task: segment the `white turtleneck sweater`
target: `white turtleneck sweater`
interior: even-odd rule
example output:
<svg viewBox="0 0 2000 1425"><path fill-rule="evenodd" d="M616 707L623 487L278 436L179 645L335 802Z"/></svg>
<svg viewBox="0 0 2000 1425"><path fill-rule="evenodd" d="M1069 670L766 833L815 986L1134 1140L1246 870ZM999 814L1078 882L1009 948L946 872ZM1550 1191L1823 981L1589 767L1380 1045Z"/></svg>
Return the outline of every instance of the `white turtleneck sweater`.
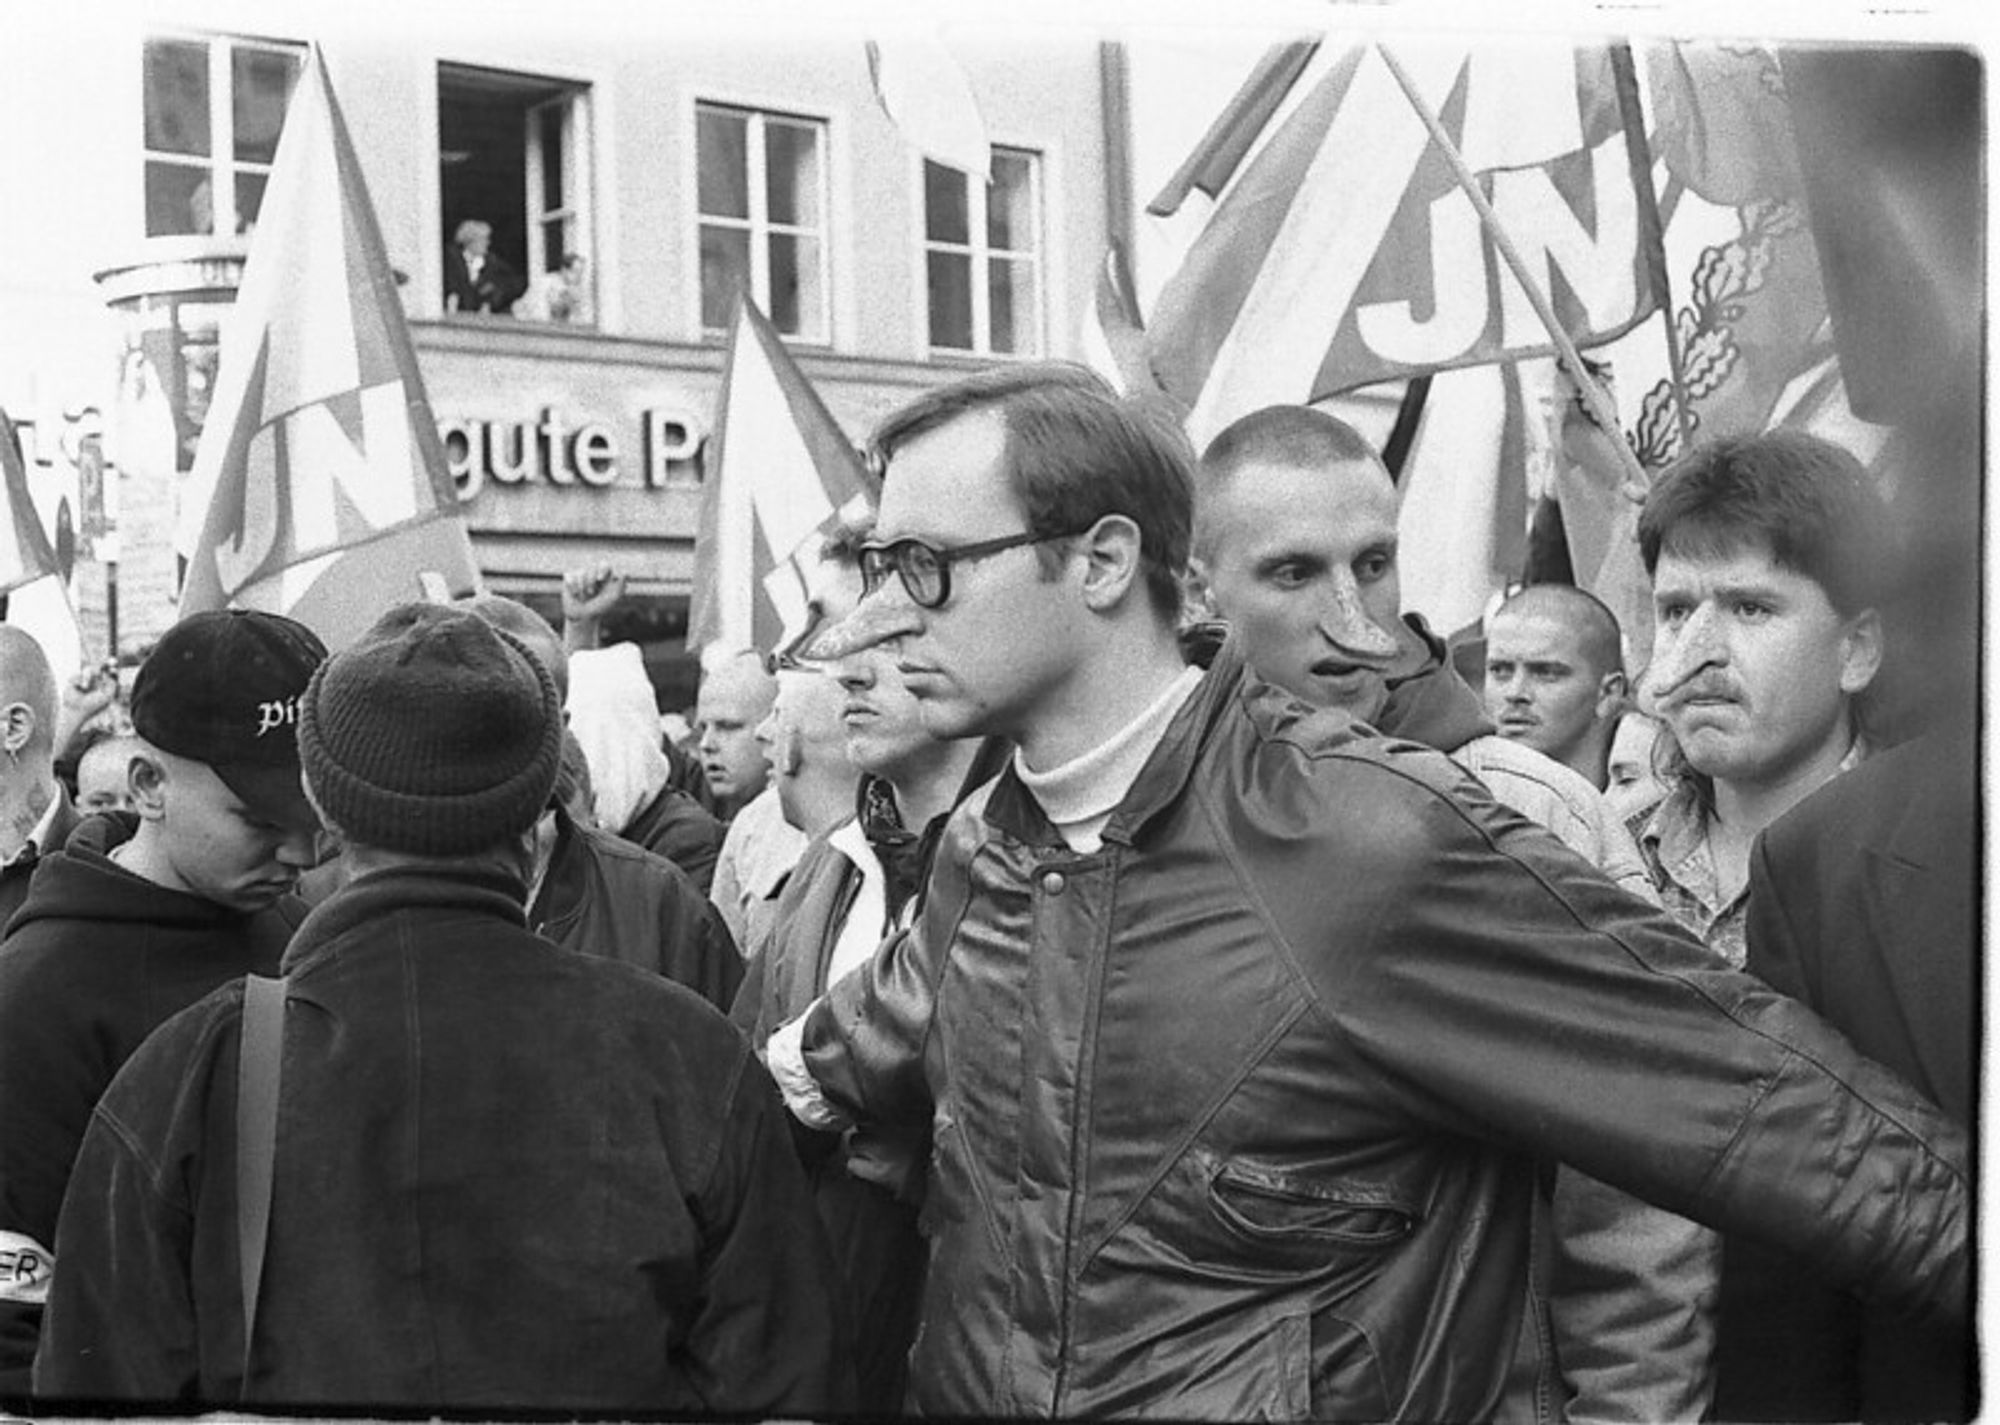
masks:
<svg viewBox="0 0 2000 1425"><path fill-rule="evenodd" d="M1189 667L1170 683L1152 703L1102 743L1067 762L1039 773L1028 767L1016 751L1013 769L1073 852L1086 853L1099 849L1102 831L1204 674L1199 668ZM766 1063L789 1108L804 1124L826 1131L846 1126L846 1119L823 1098L803 1059L802 1039L805 1014L775 1029L765 1047Z"/></svg>

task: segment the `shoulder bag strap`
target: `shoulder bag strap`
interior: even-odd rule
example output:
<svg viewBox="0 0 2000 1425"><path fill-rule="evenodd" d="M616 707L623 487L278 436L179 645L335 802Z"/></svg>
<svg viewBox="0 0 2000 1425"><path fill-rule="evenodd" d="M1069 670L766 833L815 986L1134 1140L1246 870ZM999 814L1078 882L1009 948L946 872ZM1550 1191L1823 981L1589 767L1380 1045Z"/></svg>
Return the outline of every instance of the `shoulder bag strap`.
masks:
<svg viewBox="0 0 2000 1425"><path fill-rule="evenodd" d="M237 1191L243 1326L243 1370L240 1390L247 1396L251 1350L270 1217L278 1111L286 979L246 975L239 1063L237 1114Z"/></svg>

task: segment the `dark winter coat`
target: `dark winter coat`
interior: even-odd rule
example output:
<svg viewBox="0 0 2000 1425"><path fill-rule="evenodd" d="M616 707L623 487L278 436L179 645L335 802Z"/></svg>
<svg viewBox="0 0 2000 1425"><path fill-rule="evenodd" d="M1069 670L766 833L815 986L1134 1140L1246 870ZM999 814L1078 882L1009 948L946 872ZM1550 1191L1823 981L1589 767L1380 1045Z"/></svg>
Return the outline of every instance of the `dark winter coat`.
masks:
<svg viewBox="0 0 2000 1425"><path fill-rule="evenodd" d="M247 1390L232 1172L242 993L231 984L171 1022L131 1062L98 1106L74 1179L96 1210L66 1213L35 1387L49 1398L391 1410L547 1410L656 1415L817 1415L846 1404L845 1356L836 1346L829 1261L771 1082L722 1015L679 986L637 968L562 951L524 928L518 883L499 876L390 869L359 877L314 910L285 960L288 988L271 1223Z"/></svg>
<svg viewBox="0 0 2000 1425"><path fill-rule="evenodd" d="M56 1242L58 1214L92 1108L117 1071L155 1027L218 987L251 972L271 974L306 909L292 896L250 915L147 881L109 860L110 850L132 837L138 818L126 812L86 817L64 850L41 858L27 897L0 946L0 1236L8 1245L0 1263L0 1394L17 1398L26 1394L48 1273L27 1271L21 1252L46 1254Z"/></svg>
<svg viewBox="0 0 2000 1425"><path fill-rule="evenodd" d="M529 920L533 928L565 948L637 965L688 987L722 1011L728 1012L744 975L743 960L718 911L682 868L615 835L580 825L559 809L557 843Z"/></svg>

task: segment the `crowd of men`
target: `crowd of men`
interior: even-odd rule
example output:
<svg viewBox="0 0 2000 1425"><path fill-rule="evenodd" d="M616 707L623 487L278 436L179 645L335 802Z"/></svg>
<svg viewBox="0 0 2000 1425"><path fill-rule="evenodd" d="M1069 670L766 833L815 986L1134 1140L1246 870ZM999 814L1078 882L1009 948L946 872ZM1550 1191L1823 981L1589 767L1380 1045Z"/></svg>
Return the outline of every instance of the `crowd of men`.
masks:
<svg viewBox="0 0 2000 1425"><path fill-rule="evenodd" d="M1196 455L1176 422L1075 367L1035 363L975 374L920 395L873 432L874 515L828 543L813 625L788 646L708 658L690 747L663 742L637 649L598 638L623 581L605 568L570 575L561 630L506 598L400 606L340 650L275 614L197 614L169 630L138 671L106 809L57 781L59 690L33 641L0 627L0 854L0 1392L27 1406L794 1416L883 1415L1469 1420L1970 1419L1979 1401L1971 1329L1977 816L1968 721L1880 727L1896 521L1865 468L1829 442L1784 431L1699 445L1655 481L1638 522L1657 630L1636 650L1604 603L1567 584L1514 590L1486 621L1480 678L1400 598L1397 488L1363 436L1323 410L1278 406L1243 417Z"/></svg>

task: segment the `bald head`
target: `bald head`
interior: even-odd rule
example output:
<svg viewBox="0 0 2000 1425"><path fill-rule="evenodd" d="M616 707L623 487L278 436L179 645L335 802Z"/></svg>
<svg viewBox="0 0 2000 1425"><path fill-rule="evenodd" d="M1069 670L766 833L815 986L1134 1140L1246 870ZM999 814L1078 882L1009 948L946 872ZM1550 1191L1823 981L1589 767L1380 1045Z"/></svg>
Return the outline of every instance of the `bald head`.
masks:
<svg viewBox="0 0 2000 1425"><path fill-rule="evenodd" d="M568 690L568 668L567 651L561 638L547 620L523 603L500 595L483 594L459 598L454 605L475 615L491 626L509 634L525 645L536 659L541 661L555 682L559 699L566 702Z"/></svg>
<svg viewBox="0 0 2000 1425"><path fill-rule="evenodd" d="M1603 602L1585 590L1570 584L1532 584L1509 597L1496 612L1493 619L1532 617L1548 618L1562 625L1576 643L1578 652L1594 675L1623 671L1621 630L1617 618Z"/></svg>
<svg viewBox="0 0 2000 1425"><path fill-rule="evenodd" d="M1230 625L1253 672L1316 706L1340 707L1362 722L1375 720L1387 703L1389 676L1424 652L1401 624L1397 493L1380 459L1353 427L1320 411L1279 405L1243 417L1219 434L1203 457L1198 485L1192 582L1194 596Z"/></svg>
<svg viewBox="0 0 2000 1425"><path fill-rule="evenodd" d="M1608 748L1627 694L1618 623L1607 607L1587 592L1565 584L1533 585L1507 600L1488 622L1484 697L1501 735L1523 743L1573 768L1601 789L1606 784Z"/></svg>
<svg viewBox="0 0 2000 1425"><path fill-rule="evenodd" d="M763 747L787 822L810 836L826 832L853 813L859 771L850 759L842 713L847 694L841 684L824 671L809 667L779 671L772 708L756 729L756 738Z"/></svg>
<svg viewBox="0 0 2000 1425"><path fill-rule="evenodd" d="M0 624L0 717L5 717L4 727L0 727L0 742L17 755L32 748L53 754L52 741L58 707L58 694L55 678L44 651L32 636L15 626Z"/></svg>
<svg viewBox="0 0 2000 1425"><path fill-rule="evenodd" d="M749 649L723 656L707 666L698 693L696 707L697 748L709 789L730 814L764 789L769 771L767 760L754 732L770 711L777 692L776 680L765 670L760 655Z"/></svg>
<svg viewBox="0 0 2000 1425"><path fill-rule="evenodd" d="M1251 412L1225 427L1207 447L1199 463L1194 540L1194 553L1211 557L1217 533L1215 513L1224 507L1219 497L1246 468L1262 466L1307 471L1349 466L1372 485L1379 476L1380 492L1394 503L1394 484L1374 448L1353 426L1325 412L1307 406L1277 405Z"/></svg>

